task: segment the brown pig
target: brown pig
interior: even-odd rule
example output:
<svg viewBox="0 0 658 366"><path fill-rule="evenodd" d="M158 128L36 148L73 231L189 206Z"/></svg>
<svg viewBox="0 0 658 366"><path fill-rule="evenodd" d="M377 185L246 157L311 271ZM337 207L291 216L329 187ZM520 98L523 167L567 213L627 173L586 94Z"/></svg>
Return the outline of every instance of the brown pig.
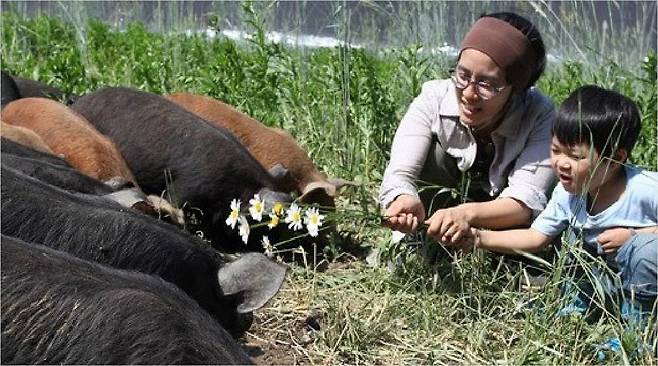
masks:
<svg viewBox="0 0 658 366"><path fill-rule="evenodd" d="M157 196L145 196L124 159L115 145L108 137L101 134L81 115L59 102L44 98L21 98L6 105L1 114L2 121L13 126L31 130L42 139L52 152L67 161L73 167L86 175L101 181L115 189L133 186L133 190L122 190L117 200L122 201L124 205L152 214L152 209L168 214L175 223L183 225L183 216L182 211L172 206L166 201Z"/></svg>
<svg viewBox="0 0 658 366"><path fill-rule="evenodd" d="M280 185L289 191L293 191L300 195L300 201L307 203L318 203L322 206L335 207L334 199L339 187L349 182L338 179L328 179L323 173L318 170L306 152L301 148L287 131L276 128L268 127L231 106L218 100L205 96L186 93L175 93L165 97L214 125L226 128L239 138L249 151L264 168L270 170L278 165L284 167L287 171Z"/></svg>
<svg viewBox="0 0 658 366"><path fill-rule="evenodd" d="M107 137L101 134L82 116L59 102L44 98L21 98L7 105L2 111L2 120L6 123L31 130L41 137L50 149L67 161L74 167L86 175L112 185L116 182L120 184L131 182L136 185L135 178L113 142Z"/></svg>
<svg viewBox="0 0 658 366"><path fill-rule="evenodd" d="M41 138L41 137L31 130L21 127L8 124L0 120L0 136L1 136L20 144L42 152L55 155L55 154Z"/></svg>

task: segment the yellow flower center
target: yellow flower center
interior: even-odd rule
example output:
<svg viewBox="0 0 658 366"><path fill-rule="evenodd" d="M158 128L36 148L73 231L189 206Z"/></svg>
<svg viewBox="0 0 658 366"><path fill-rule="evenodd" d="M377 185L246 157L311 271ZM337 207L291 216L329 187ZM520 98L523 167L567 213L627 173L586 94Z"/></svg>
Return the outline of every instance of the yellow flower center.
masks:
<svg viewBox="0 0 658 366"><path fill-rule="evenodd" d="M273 212L277 215L280 216L283 214L283 205L279 202L275 203L275 204L273 208Z"/></svg>
<svg viewBox="0 0 658 366"><path fill-rule="evenodd" d="M292 217L293 221L298 222L296 221L301 221L301 217L300 212L296 211L295 213L294 211Z"/></svg>

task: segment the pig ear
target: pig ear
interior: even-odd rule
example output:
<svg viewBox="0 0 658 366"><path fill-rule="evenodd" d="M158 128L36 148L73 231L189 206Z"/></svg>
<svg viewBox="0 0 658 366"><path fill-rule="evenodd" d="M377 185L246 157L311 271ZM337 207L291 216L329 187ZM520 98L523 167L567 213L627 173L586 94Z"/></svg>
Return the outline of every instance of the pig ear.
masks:
<svg viewBox="0 0 658 366"><path fill-rule="evenodd" d="M218 270L218 282L224 295L237 295L237 313L249 313L260 308L277 293L283 282L286 271L286 267L271 260L259 253L246 253L236 260L228 263Z"/></svg>
<svg viewBox="0 0 658 366"><path fill-rule="evenodd" d="M337 196L338 190L346 186L357 186L358 183L339 178L329 178L331 179L315 181L308 184L303 188L302 194L299 201L306 202L306 198L316 195L321 192L319 191L323 189L326 196L333 198Z"/></svg>
<svg viewBox="0 0 658 366"><path fill-rule="evenodd" d="M308 184L303 188L302 193L299 199L302 202L307 202L307 199L312 196L322 192L323 191L327 196L332 198L336 196L336 186L326 181L315 181Z"/></svg>
<svg viewBox="0 0 658 366"><path fill-rule="evenodd" d="M289 170L282 164L281 163L277 163L268 170L268 171L275 181L280 182L284 181L290 174Z"/></svg>

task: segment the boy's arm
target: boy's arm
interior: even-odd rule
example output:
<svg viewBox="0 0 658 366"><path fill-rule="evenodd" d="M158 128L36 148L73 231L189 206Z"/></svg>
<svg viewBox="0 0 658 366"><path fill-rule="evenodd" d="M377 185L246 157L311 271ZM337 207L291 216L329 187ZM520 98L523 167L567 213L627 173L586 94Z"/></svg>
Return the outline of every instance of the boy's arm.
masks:
<svg viewBox="0 0 658 366"><path fill-rule="evenodd" d="M475 247L486 249L495 252L505 254L514 254L520 252L527 252L532 253L538 251L550 243L553 238L538 231L531 228L529 229L522 229L499 231L488 231L477 229L471 229Z"/></svg>
<svg viewBox="0 0 658 366"><path fill-rule="evenodd" d="M634 230L639 233L643 233L658 234L658 226L648 226L650 227L639 228Z"/></svg>
<svg viewBox="0 0 658 366"><path fill-rule="evenodd" d="M507 197L493 200L486 202L471 202L448 208L438 210L424 223L428 225L427 232L428 235L444 243L451 245L458 245L462 238L468 235L471 226L484 227L490 229L500 229L524 225L527 225L531 217L532 211L519 201L515 199Z"/></svg>
<svg viewBox="0 0 658 366"><path fill-rule="evenodd" d="M498 231L488 231L472 228L468 233L468 237L461 241L460 245L462 248L477 247L500 253L504 253L512 254L520 252L535 252L546 246L566 229L569 223L569 194L559 184L552 194L551 199L544 210L539 215L535 220L530 229L522 229Z"/></svg>
<svg viewBox="0 0 658 366"><path fill-rule="evenodd" d="M622 227L608 229L598 236L596 237L597 241L601 246L605 253L610 254L615 252L629 240L633 234L633 232L654 234L658 233L658 226L652 226L648 227L640 228L637 229Z"/></svg>

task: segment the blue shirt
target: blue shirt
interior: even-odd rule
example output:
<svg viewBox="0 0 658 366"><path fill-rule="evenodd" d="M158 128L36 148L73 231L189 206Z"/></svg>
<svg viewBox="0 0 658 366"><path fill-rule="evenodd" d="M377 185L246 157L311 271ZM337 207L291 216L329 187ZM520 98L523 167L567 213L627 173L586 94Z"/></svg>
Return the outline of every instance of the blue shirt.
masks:
<svg viewBox="0 0 658 366"><path fill-rule="evenodd" d="M658 225L658 173L626 165L626 187L620 198L610 206L600 213L593 215L588 214L586 208L587 195L573 194L566 191L561 184L557 185L546 208L534 221L531 228L551 237L555 237L569 228L567 240L572 244L577 239L583 239L583 248L592 254L602 255L604 251L598 243L596 237L608 229L619 227L638 228Z"/></svg>

